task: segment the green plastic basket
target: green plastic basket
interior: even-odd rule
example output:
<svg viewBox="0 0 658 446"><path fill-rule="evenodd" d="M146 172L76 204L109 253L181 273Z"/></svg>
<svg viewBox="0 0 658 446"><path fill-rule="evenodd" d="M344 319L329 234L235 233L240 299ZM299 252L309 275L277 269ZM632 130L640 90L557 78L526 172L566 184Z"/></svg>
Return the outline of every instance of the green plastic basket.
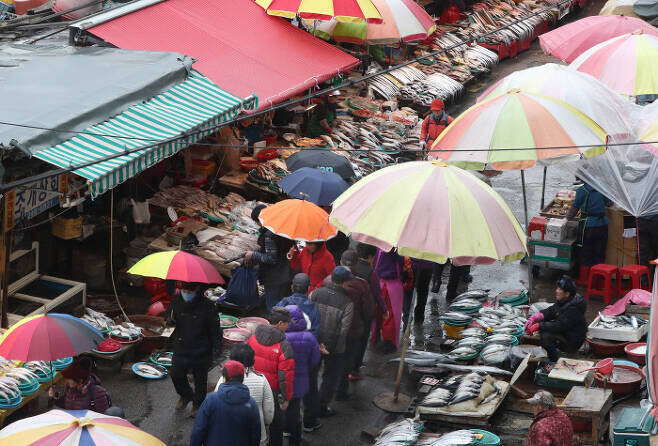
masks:
<svg viewBox="0 0 658 446"><path fill-rule="evenodd" d="M230 319L234 322L230 325L220 325L221 328L231 328L235 327L239 318L234 316L219 313L218 318L226 319Z"/></svg>
<svg viewBox="0 0 658 446"><path fill-rule="evenodd" d="M474 433L482 435L482 438L476 440L472 445L485 446L496 446L501 444L501 439L496 435L488 431L477 429L469 429Z"/></svg>

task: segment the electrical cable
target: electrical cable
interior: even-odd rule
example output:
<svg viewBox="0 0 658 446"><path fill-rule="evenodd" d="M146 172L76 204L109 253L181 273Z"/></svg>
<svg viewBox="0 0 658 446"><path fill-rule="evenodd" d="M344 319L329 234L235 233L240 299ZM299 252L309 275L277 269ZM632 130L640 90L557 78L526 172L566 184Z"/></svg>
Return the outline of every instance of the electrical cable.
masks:
<svg viewBox="0 0 658 446"><path fill-rule="evenodd" d="M110 260L110 265L111 281L116 301L126 321L131 322L124 310L119 299L116 287L114 278L113 257L113 240L114 226L113 213L114 206L113 193L114 189L110 189L110 223L109 227L110 235L109 239L110 245L110 249L109 251L110 255L109 262Z"/></svg>
<svg viewBox="0 0 658 446"><path fill-rule="evenodd" d="M356 79L350 80L338 86L332 86L301 97L295 98L273 105L268 108L229 120L219 124L201 128L191 131L186 131L173 137L167 138L151 144L137 148L125 150L121 153L117 153L65 169L58 169L6 184L0 184L0 193L29 182L36 181L91 166L123 156L150 149L185 138L235 124L247 119L252 119L259 116L324 95L339 88L345 88L391 72L417 62L446 52L461 46L474 43L483 38L509 28L530 18L552 10L561 5L569 3L572 0L562 0L550 6L543 8L507 24L487 32L438 50L406 61ZM73 131L42 128L49 131L84 134L90 134L83 131ZM1 121L0 124L27 127L23 124L15 124ZM114 137L109 134L105 137Z"/></svg>

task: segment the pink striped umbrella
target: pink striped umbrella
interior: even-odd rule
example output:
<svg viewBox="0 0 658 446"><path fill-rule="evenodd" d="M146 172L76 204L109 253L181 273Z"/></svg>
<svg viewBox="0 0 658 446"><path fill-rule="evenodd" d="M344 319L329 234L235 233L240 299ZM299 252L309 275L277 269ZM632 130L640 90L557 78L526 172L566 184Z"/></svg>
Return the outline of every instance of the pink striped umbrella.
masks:
<svg viewBox="0 0 658 446"><path fill-rule="evenodd" d="M175 280L194 283L212 283L223 284L225 281L214 266L206 260L196 255L181 251L167 251L149 255L142 259L129 269L127 273L148 277L154 277L167 280Z"/></svg>

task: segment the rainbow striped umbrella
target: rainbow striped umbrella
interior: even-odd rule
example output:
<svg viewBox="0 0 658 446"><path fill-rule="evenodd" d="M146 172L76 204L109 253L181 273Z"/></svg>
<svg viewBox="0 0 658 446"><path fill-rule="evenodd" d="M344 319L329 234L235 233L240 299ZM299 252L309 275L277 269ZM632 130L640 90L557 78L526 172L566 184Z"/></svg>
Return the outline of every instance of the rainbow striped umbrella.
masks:
<svg viewBox="0 0 658 446"><path fill-rule="evenodd" d="M206 260L196 255L181 251L168 251L152 254L143 258L129 269L127 273L148 277L154 277L166 280L174 280L186 282L213 284L223 284L225 281L214 266Z"/></svg>
<svg viewBox="0 0 658 446"><path fill-rule="evenodd" d="M162 441L136 427L124 419L105 415L88 410L63 411L57 409L35 416L19 420L7 426L0 431L0 444L12 445L57 446L113 446L117 445L126 446L166 446Z"/></svg>
<svg viewBox="0 0 658 446"><path fill-rule="evenodd" d="M382 23L382 16L373 4L371 0L255 0L256 4L262 7L270 15L278 16L292 19L297 15L305 19L322 20L330 20L333 18L341 22L356 23L368 22L369 23Z"/></svg>
<svg viewBox="0 0 658 446"><path fill-rule="evenodd" d="M387 251L395 246L401 255L443 263L450 258L456 265L471 264L490 264L498 260L507 262L523 258L526 253L526 237L523 229L503 199L490 187L466 171L437 161L416 161L384 168L360 180L334 201L329 221L355 240L374 245Z"/></svg>
<svg viewBox="0 0 658 446"><path fill-rule="evenodd" d="M9 360L30 361L53 361L64 358L78 355L91 350L104 340L103 334L84 320L65 314L51 313L28 317L21 320L12 326L0 339L0 356Z"/></svg>
<svg viewBox="0 0 658 446"><path fill-rule="evenodd" d="M630 116L634 111L635 106L592 76L572 69L566 66L552 63L513 72L493 84L477 98L477 103L493 98L513 89L550 96L560 100L581 111L595 122L610 135L627 135L631 133L631 127Z"/></svg>
<svg viewBox="0 0 658 446"><path fill-rule="evenodd" d="M425 10L412 0L371 0L382 15L383 22L378 24L370 23L346 23L335 20L317 22L314 34L327 40L332 39L338 42L346 42L358 44L366 43L373 44L393 44L403 41L412 41L425 39L436 30L436 24L432 18Z"/></svg>
<svg viewBox="0 0 658 446"><path fill-rule="evenodd" d="M583 53L571 63L570 67L593 76L618 93L629 96L652 95L658 94L658 37L644 34L641 30L613 38L594 46Z"/></svg>
<svg viewBox="0 0 658 446"><path fill-rule="evenodd" d="M430 154L441 160L474 170L482 170L489 164L496 170L522 169L534 167L537 161L547 164L597 155L604 153L607 135L601 127L582 112L563 101L548 96L516 89L476 104L457 117L434 142Z"/></svg>

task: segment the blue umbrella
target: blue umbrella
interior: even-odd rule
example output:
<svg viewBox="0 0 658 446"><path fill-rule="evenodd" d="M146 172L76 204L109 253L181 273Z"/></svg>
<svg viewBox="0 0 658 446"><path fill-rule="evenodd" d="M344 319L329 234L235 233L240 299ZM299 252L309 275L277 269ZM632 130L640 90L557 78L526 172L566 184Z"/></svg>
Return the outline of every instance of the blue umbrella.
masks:
<svg viewBox="0 0 658 446"><path fill-rule="evenodd" d="M285 193L292 198L298 198L307 200L319 206L330 206L336 198L350 187L338 174L319 169L308 167L303 167L281 179L278 184Z"/></svg>

